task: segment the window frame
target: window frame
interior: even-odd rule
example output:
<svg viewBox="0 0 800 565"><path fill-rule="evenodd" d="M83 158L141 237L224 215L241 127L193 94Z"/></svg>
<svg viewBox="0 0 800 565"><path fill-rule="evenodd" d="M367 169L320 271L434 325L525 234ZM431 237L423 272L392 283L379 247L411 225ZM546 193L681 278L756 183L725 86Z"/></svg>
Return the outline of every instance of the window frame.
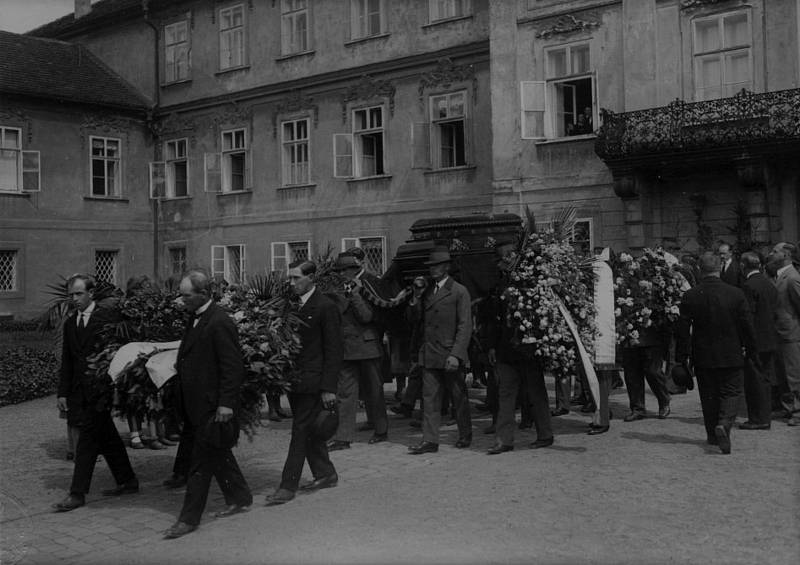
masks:
<svg viewBox="0 0 800 565"><path fill-rule="evenodd" d="M246 245L242 243L240 244L211 245L211 274L213 278L221 274L223 279L229 284L234 285L240 285L245 283L247 278L246 263ZM231 256L233 248L238 248L239 252L239 281L231 281L231 264L232 260ZM222 270L217 269L218 261L222 261ZM216 256L221 249L222 257Z"/></svg>
<svg viewBox="0 0 800 565"><path fill-rule="evenodd" d="M94 198L120 198L123 192L122 189L123 143L121 138L98 136L93 135L89 137L89 174L90 180L89 184L90 196ZM115 141L118 145L117 147L118 157L108 157L107 155L95 156L93 153L93 147L95 140L102 140L104 145L104 153L107 153L108 141ZM104 161L104 194L95 194L95 184L94 179L99 177L95 177L94 172L94 161ZM116 163L114 170L115 174L114 185L115 189L113 193L109 193L108 186L108 162Z"/></svg>
<svg viewBox="0 0 800 565"><path fill-rule="evenodd" d="M384 104L376 104L352 109L352 155L353 159L352 170L352 178L366 178L386 175L385 144L386 140ZM364 144L364 138L375 138L381 140L375 146L372 158L374 162L373 172L365 172L365 166L366 156ZM380 125L375 127L372 123L372 114L373 110L379 110ZM363 128L359 127L359 114L365 114L367 126ZM380 162L377 161L380 156Z"/></svg>
<svg viewBox="0 0 800 565"><path fill-rule="evenodd" d="M109 247L98 247L94 249L94 273L98 281L102 280L110 283L116 286L119 286L120 282L123 278L121 275L121 266L120 259L122 255L120 248L116 247L113 248ZM99 254L108 253L113 256L113 280L108 281L105 279L100 278L98 271L98 260Z"/></svg>
<svg viewBox="0 0 800 565"><path fill-rule="evenodd" d="M226 129L220 132L221 148L220 156L221 186L220 192L225 193L238 193L245 192L251 189L251 179L250 150L248 136L249 132L247 127ZM242 154L243 161L242 184L241 188L233 188L233 157ZM234 146L236 141L236 134L242 132L242 146ZM226 135L230 135L231 143L231 148L226 149Z"/></svg>
<svg viewBox="0 0 800 565"><path fill-rule="evenodd" d="M472 0L428 0L428 20L431 24L454 19L464 18L472 15ZM452 6L453 15L441 15L441 9L444 4L449 12ZM455 10L457 5L461 5L461 13L456 15Z"/></svg>
<svg viewBox="0 0 800 565"><path fill-rule="evenodd" d="M386 272L387 266L387 237L385 236L377 235L375 236L343 237L341 240L341 251L344 252L352 247L363 248L363 242L366 240L379 240L381 244L381 268L380 273L370 269L369 261L365 261L364 269L374 274L381 275Z"/></svg>
<svg viewBox="0 0 800 565"><path fill-rule="evenodd" d="M569 43L544 48L545 72L545 86L544 137L548 139L565 139L574 138L586 135L595 135L600 123L597 81L597 74L594 69L591 45L591 41L586 39ZM591 128L590 132L581 132L574 134L569 134L565 124L563 134L559 135L559 113L554 105L560 99L556 89L563 84L577 81L580 80L589 80L589 90L591 98L592 117ZM588 58L588 69L582 72L573 70L573 51L580 48L585 48ZM551 54L564 50L565 68L564 74L556 74L551 67ZM577 118L580 113L575 98L573 112L573 125L577 125Z"/></svg>
<svg viewBox="0 0 800 565"><path fill-rule="evenodd" d="M13 153L14 157L15 180L13 186L0 186L0 193L29 193L41 191L41 156L38 150L23 149L23 131L21 127L0 125L0 155L5 152ZM17 133L17 147L5 146L6 132L12 130ZM26 166L29 159L33 159L33 166ZM32 174L35 178L35 182L29 180Z"/></svg>
<svg viewBox="0 0 800 565"><path fill-rule="evenodd" d="M297 8L297 3L301 0L281 0L281 55L286 56L309 52L311 49L310 0L303 0L306 4L301 8ZM304 15L305 23L305 29L303 33L297 32L297 21ZM302 34L301 45L295 45L299 42L295 39ZM287 31L291 30L291 37L287 38Z"/></svg>
<svg viewBox="0 0 800 565"><path fill-rule="evenodd" d="M283 120L280 125L281 137L281 182L283 187L300 186L311 184L311 139L310 134L311 122L309 117L299 117L298 118ZM305 137L286 140L286 127L291 125L293 133L296 137L298 126L301 122L305 122ZM297 156L297 152L301 147L305 147L305 158L304 167L300 167L302 179L297 176L297 169L302 163L293 161Z"/></svg>
<svg viewBox="0 0 800 565"><path fill-rule="evenodd" d="M217 13L218 19L218 47L219 51L218 62L218 68L220 72L238 69L247 66L248 62L247 53L247 12L243 3L239 3L219 8ZM230 48L226 49L224 45L227 38L236 36L237 30L240 34L239 59L234 62L232 57L233 49L231 46L232 40L228 42ZM241 24L223 28L223 22L225 17L229 17L233 22L233 13L239 11L241 15ZM227 62L223 60L223 56L226 51L229 53ZM228 12L232 15L227 16Z"/></svg>
<svg viewBox="0 0 800 565"><path fill-rule="evenodd" d="M588 242L587 256L591 256L593 252L595 239L594 236L594 219L591 217L576 217L573 226L572 232L569 237L570 244L574 247L575 241L576 243L575 234L576 228L578 224L588 224L587 232L589 237Z"/></svg>
<svg viewBox="0 0 800 565"><path fill-rule="evenodd" d="M188 269L188 249L186 243L174 243L174 242L167 245L167 257L169 268L167 276L182 276ZM173 251L182 251L183 255L182 267L180 271L175 271L175 261L173 255Z"/></svg>
<svg viewBox="0 0 800 565"><path fill-rule="evenodd" d="M386 8L384 0L374 0L377 4L378 22L378 31L370 30L370 19L369 4L371 0L350 0L350 37L351 41L356 41L379 36L385 34L386 24Z"/></svg>
<svg viewBox="0 0 800 565"><path fill-rule="evenodd" d="M271 242L270 247L270 268L271 272L275 272L288 273L288 265L296 260L296 255L294 255L292 246L304 245L306 249L306 255L307 259L311 260L311 239L306 240L282 241ZM284 263L283 268L278 268L279 261Z"/></svg>
<svg viewBox="0 0 800 565"><path fill-rule="evenodd" d="M472 162L471 147L472 146L471 115L468 92L466 88L442 93L430 94L428 102L429 134L430 164L434 170L445 170L471 166ZM463 163L458 163L457 146L452 146L453 158L453 164L444 166L442 156L444 145L444 141L442 136L443 128L458 122L462 122L463 142ZM436 99L447 98L448 111L450 106L450 99L458 95L463 96L463 112L461 116L435 117Z"/></svg>
<svg viewBox="0 0 800 565"><path fill-rule="evenodd" d="M164 25L164 84L171 84L191 80L191 26L190 21L187 17ZM184 26L185 38L183 41L176 41L168 44L169 30L178 26ZM170 60L170 54L179 50L179 46L183 46L185 50L185 75L180 75L179 68L179 59L173 55L171 63ZM170 72L171 67L174 70Z"/></svg>
<svg viewBox="0 0 800 565"><path fill-rule="evenodd" d="M753 59L754 40L753 33L753 22L751 10L747 9L739 9L693 18L691 22L692 54L692 73L694 101L704 101L731 97L744 88L753 91L755 87L755 77ZM749 78L749 89L746 85L734 90L732 85L741 85L742 81L734 83L726 82L726 63L729 56L741 53L746 53ZM745 16L748 35L748 43L725 46L725 20L741 15ZM705 51L701 51L698 31L698 24L715 20L720 43L718 48ZM711 87L699 85L700 65L703 61L716 59L719 65L720 81L718 85ZM713 88L719 89L719 96L706 97L703 92Z"/></svg>
<svg viewBox="0 0 800 565"><path fill-rule="evenodd" d="M11 274L13 287L6 291L0 286L0 298L17 298L23 295L24 289L23 266L24 254L22 249L19 244L0 242L0 253L8 252L13 255L12 273Z"/></svg>

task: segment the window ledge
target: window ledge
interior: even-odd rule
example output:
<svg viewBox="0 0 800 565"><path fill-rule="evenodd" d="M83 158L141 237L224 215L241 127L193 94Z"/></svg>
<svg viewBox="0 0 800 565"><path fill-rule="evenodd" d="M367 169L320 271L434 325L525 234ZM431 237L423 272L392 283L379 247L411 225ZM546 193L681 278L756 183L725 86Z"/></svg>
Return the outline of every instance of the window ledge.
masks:
<svg viewBox="0 0 800 565"><path fill-rule="evenodd" d="M389 37L391 34L387 32L384 32L379 34L362 37L349 40L344 43L345 46L350 46L366 42L373 40L381 39Z"/></svg>
<svg viewBox="0 0 800 565"><path fill-rule="evenodd" d="M225 192L221 192L216 194L217 197L224 197L240 195L247 195L252 194L253 190L250 188L246 189L240 190L233 190Z"/></svg>
<svg viewBox="0 0 800 565"><path fill-rule="evenodd" d="M192 78L186 78L188 79L183 79L174 81L166 82L161 83L161 88L167 88L175 86L188 84L192 82Z"/></svg>
<svg viewBox="0 0 800 565"><path fill-rule="evenodd" d="M156 199L162 202L169 202L176 201L189 200L193 197L190 195L185 195L187 196L164 197L163 197Z"/></svg>
<svg viewBox="0 0 800 565"><path fill-rule="evenodd" d="M22 191L10 190L0 189L0 196L22 197L26 198L30 198L32 192L28 191Z"/></svg>
<svg viewBox="0 0 800 565"><path fill-rule="evenodd" d="M537 146L540 145L548 145L566 143L574 141L579 141L592 140L597 137L595 133L590 134L586 134L571 136L562 137L550 139L539 140L535 142Z"/></svg>
<svg viewBox="0 0 800 565"><path fill-rule="evenodd" d="M353 177L345 179L348 184L356 184L361 182L365 182L385 180L390 180L393 176L389 174L384 174L382 175L377 175L362 177Z"/></svg>
<svg viewBox="0 0 800 565"><path fill-rule="evenodd" d="M458 172L473 170L477 169L477 165L467 165L463 166L444 168L440 168L425 170L424 173L426 175L439 174L443 173Z"/></svg>
<svg viewBox="0 0 800 565"><path fill-rule="evenodd" d="M25 297L24 291L18 290L13 291L0 291L0 299L20 299Z"/></svg>
<svg viewBox="0 0 800 565"><path fill-rule="evenodd" d="M280 186L276 189L280 191L301 190L308 190L316 188L317 184L315 183L307 183L303 184L287 185Z"/></svg>
<svg viewBox="0 0 800 565"><path fill-rule="evenodd" d="M224 74L242 70L249 70L250 66L249 64L239 66L221 69L214 73L217 77Z"/></svg>
<svg viewBox="0 0 800 565"><path fill-rule="evenodd" d="M289 60L306 56L314 55L317 50L308 50L300 52L292 53L285 54L275 58L275 62L281 62Z"/></svg>
<svg viewBox="0 0 800 565"><path fill-rule="evenodd" d="M466 15L458 16L454 17L435 20L421 26L424 29L429 28L433 28L442 25L448 24L453 22L465 20L470 20L474 18L473 14L468 14Z"/></svg>
<svg viewBox="0 0 800 565"><path fill-rule="evenodd" d="M121 197L95 196L84 196L83 198L84 200L95 201L118 202L128 203L130 199Z"/></svg>

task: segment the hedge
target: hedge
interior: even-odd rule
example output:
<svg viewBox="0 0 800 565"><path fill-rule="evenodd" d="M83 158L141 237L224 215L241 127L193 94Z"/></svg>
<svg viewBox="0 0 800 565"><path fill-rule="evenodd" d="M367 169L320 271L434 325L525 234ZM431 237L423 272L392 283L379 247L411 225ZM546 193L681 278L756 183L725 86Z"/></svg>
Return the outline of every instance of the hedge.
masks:
<svg viewBox="0 0 800 565"><path fill-rule="evenodd" d="M26 346L21 346L0 353L0 406L18 403L56 393L58 382L58 364L56 356L51 352L34 349Z"/></svg>

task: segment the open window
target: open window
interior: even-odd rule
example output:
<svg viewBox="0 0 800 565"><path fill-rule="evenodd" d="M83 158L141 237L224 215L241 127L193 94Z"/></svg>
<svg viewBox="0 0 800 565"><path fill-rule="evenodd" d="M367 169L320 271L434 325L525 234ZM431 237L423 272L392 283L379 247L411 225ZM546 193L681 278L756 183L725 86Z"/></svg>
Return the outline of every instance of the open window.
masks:
<svg viewBox="0 0 800 565"><path fill-rule="evenodd" d="M284 273L288 271L288 265L296 261L303 260L309 260L311 255L310 241L304 241L278 242L271 242L271 271Z"/></svg>
<svg viewBox="0 0 800 565"><path fill-rule="evenodd" d="M165 161L150 162L150 198L178 198L188 196L188 169L187 138L164 142L164 149Z"/></svg>
<svg viewBox="0 0 800 565"><path fill-rule="evenodd" d="M385 138L383 106L371 106L371 107L355 109L352 113L352 134L334 134L334 176L338 178L362 178L385 174L385 156L384 142Z"/></svg>
<svg viewBox="0 0 800 565"><path fill-rule="evenodd" d="M246 280L245 257L245 244L238 244L234 245L212 245L212 276L215 278L221 278L229 284L243 284Z"/></svg>
<svg viewBox="0 0 800 565"><path fill-rule="evenodd" d="M206 192L228 193L245 191L251 189L251 158L247 138L247 129L241 128L222 132L222 153L206 153L204 157L205 180L204 185Z"/></svg>

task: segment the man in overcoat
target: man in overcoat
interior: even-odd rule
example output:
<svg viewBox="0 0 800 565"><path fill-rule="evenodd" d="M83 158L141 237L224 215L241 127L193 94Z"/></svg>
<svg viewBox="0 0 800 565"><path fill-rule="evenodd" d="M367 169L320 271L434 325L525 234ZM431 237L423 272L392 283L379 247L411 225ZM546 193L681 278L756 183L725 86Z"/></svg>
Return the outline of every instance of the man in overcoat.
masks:
<svg viewBox="0 0 800 565"><path fill-rule="evenodd" d="M183 506L177 521L165 534L166 540L180 537L197 529L206 505L212 476L216 479L225 498L226 508L215 514L218 518L246 511L252 503L252 494L231 450L239 436L236 415L239 405L239 394L244 375L244 364L236 327L229 315L212 301L210 278L201 270L192 270L180 282L181 301L192 317L188 323L178 351L176 400L178 413L182 415L183 425L181 443L192 446L190 469Z"/></svg>
<svg viewBox="0 0 800 565"><path fill-rule="evenodd" d="M759 369L756 343L749 306L742 290L722 281L719 277L720 269L720 258L709 251L700 257L701 282L683 294L677 328L676 361L687 364L689 357L695 369L708 444L718 445L723 454L731 452L730 432L735 420L743 390L743 367L745 363L744 348L750 361Z"/></svg>
<svg viewBox="0 0 800 565"><path fill-rule="evenodd" d="M468 348L472 331L472 319L470 295L466 288L449 275L451 258L447 249L434 249L426 262L433 282L424 292L415 286L413 296L409 304L410 315L422 329L418 361L423 370L423 440L417 445L409 447L409 454L433 453L438 451L443 387L447 387L450 392L455 409L459 435L455 447L466 448L471 444L472 436L470 410L464 374L464 368L468 358Z"/></svg>
<svg viewBox="0 0 800 565"><path fill-rule="evenodd" d="M768 258L768 263L777 269L776 284L778 295L778 300L776 314L776 329L780 338L780 349L785 369L785 375L789 390L788 399L782 402L791 414L787 424L794 426L800 425L800 274L793 264L793 259L798 249L791 243L781 242L774 247Z"/></svg>
<svg viewBox="0 0 800 565"><path fill-rule="evenodd" d="M58 409L67 414L68 425L80 429L75 454L75 461L69 495L62 501L52 506L59 512L71 511L85 504L85 495L89 490L92 477L98 455L103 455L117 484L115 488L102 491L103 496L114 496L139 492L138 480L132 468L124 445L111 417L111 393L110 382L100 381L96 375L87 374L88 364L87 358L102 350L102 332L106 324L114 321L115 317L113 310L99 307L94 298L95 281L87 275L74 275L67 280L68 295L77 309L64 321L62 353L57 399Z"/></svg>
<svg viewBox="0 0 800 565"><path fill-rule="evenodd" d="M288 277L293 290L300 300L299 315L302 321L299 331L301 349L295 362L296 378L288 397L293 415L291 438L279 488L265 499L268 506L283 504L293 500L298 489L310 491L337 486L338 475L334 466L330 460L326 441L313 433L313 425L323 408L330 409L335 406L338 379L342 364L343 342L339 310L334 303L315 287L316 264L310 261L297 261L289 265ZM311 482L299 487L300 478L307 459L313 478Z"/></svg>

